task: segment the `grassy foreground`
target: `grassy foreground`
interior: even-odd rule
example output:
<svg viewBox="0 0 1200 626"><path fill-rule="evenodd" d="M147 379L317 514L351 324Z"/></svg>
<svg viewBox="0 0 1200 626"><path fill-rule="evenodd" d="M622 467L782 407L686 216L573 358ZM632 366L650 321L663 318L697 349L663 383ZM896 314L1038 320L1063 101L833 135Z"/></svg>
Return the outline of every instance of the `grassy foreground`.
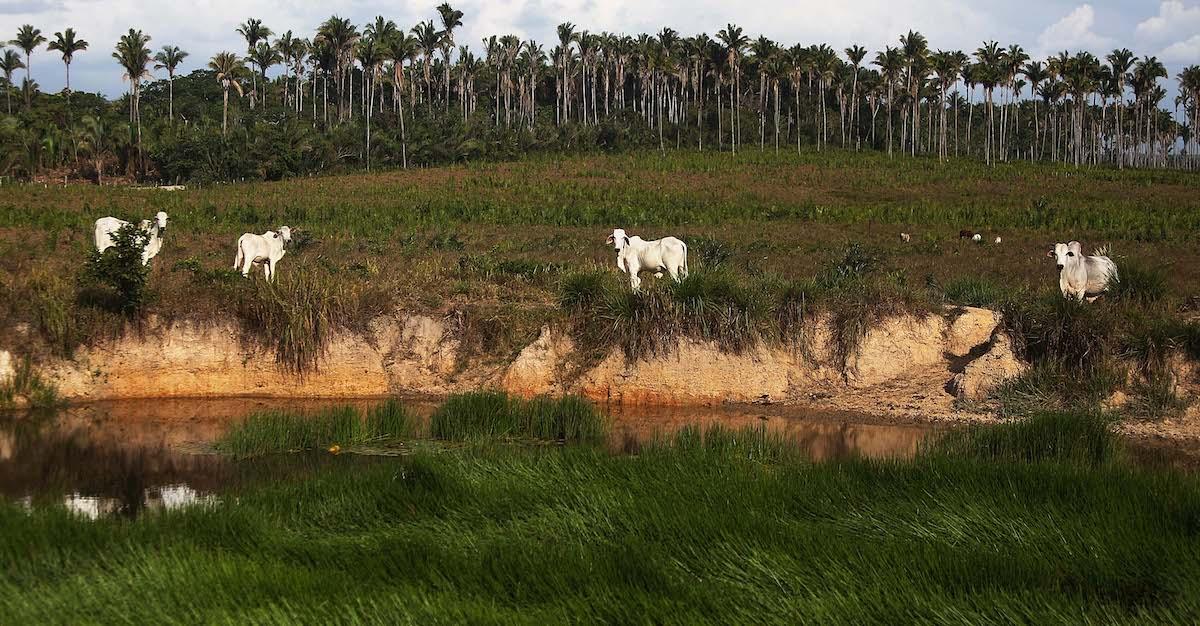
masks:
<svg viewBox="0 0 1200 626"><path fill-rule="evenodd" d="M1087 622L1193 622L1200 617L1200 485L1195 476L1129 468L1097 416L1043 416L1024 425L970 432L907 462L806 463L783 442L759 432L683 431L671 441L645 446L637 456L615 456L593 447L540 448L482 447L375 462L340 457L331 469L311 479L245 487L211 507L145 516L134 521L83 522L60 510L0 506L0 614L17 623L46 620L120 622L200 621L421 623L606 621L611 622Z"/></svg>

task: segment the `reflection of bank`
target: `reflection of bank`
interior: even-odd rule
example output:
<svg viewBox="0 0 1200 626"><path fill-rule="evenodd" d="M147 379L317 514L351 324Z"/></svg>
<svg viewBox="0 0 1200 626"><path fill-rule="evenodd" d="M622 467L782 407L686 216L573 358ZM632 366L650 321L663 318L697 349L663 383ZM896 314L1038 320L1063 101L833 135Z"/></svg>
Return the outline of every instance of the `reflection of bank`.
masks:
<svg viewBox="0 0 1200 626"><path fill-rule="evenodd" d="M11 460L15 453L15 439L11 434L0 430L0 462Z"/></svg>
<svg viewBox="0 0 1200 626"><path fill-rule="evenodd" d="M768 433L781 436L800 448L812 461L827 461L858 457L877 459L900 459L913 457L927 437L940 429L932 424L893 424L873 422L860 415L825 411L809 411L793 407L758 407L736 406L708 407L679 407L613 406L610 412L610 446L617 451L634 449L637 444L668 436L685 427L696 427L702 430L717 427L733 430L765 428Z"/></svg>
<svg viewBox="0 0 1200 626"><path fill-rule="evenodd" d="M147 510L168 510L211 500L213 494L227 483L232 473L229 460L221 456L188 454L164 445L161 423L137 433L134 421L71 411L48 417L0 417L0 498L40 505L61 503L69 511L90 518L114 515L133 517Z"/></svg>

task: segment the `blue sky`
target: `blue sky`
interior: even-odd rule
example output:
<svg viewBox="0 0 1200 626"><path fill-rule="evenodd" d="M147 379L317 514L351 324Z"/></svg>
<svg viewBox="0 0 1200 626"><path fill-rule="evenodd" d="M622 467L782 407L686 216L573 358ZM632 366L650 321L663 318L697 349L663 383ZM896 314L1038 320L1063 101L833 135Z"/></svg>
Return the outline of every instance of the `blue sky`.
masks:
<svg viewBox="0 0 1200 626"><path fill-rule="evenodd" d="M484 35L511 33L550 44L557 23L570 21L587 30L631 33L654 32L666 24L686 35L702 32L713 33L729 22L786 44L829 43L839 50L855 42L874 50L895 42L901 33L912 27L928 36L932 48L973 50L988 38L1004 44L1019 43L1036 58L1064 49L1087 49L1101 55L1116 47L1128 47L1138 55L1155 54L1166 63L1173 79L1163 85L1174 92L1174 75L1185 65L1200 63L1200 0L952 0L766 0L734 2L729 0L462 0L451 3L466 14L458 40L477 49ZM436 16L434 7L440 0L395 0L385 3L356 0L195 0L190 2L129 0L0 0L0 37L11 38L21 24L32 23L47 35L70 26L92 44L89 50L78 54L72 68L72 87L117 96L126 89L121 72L109 55L118 36L133 25L152 36L151 46L178 45L192 54L183 67L185 73L206 63L215 52L226 49L241 52L245 44L233 29L248 17L257 17L277 33L290 29L308 38L322 20L334 13L364 24L380 13L406 27ZM59 56L42 48L33 57L34 78L47 91L62 89L63 69Z"/></svg>

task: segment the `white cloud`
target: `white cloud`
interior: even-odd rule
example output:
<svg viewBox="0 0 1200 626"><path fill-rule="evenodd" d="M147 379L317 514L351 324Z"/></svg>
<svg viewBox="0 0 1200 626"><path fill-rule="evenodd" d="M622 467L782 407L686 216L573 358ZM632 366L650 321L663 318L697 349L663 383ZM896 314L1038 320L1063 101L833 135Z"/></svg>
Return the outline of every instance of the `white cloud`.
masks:
<svg viewBox="0 0 1200 626"><path fill-rule="evenodd" d="M1169 63L1190 64L1200 62L1200 35L1195 35L1186 40L1176 42L1163 49L1159 54L1162 61Z"/></svg>
<svg viewBox="0 0 1200 626"><path fill-rule="evenodd" d="M1038 37L1038 47L1039 55L1044 56L1062 50L1085 50L1099 53L1114 44L1112 39L1098 34L1093 30L1096 20L1095 11L1091 4L1081 4L1067 15L1045 29Z"/></svg>
<svg viewBox="0 0 1200 626"><path fill-rule="evenodd" d="M1200 29L1200 3L1189 7L1181 0L1165 0L1160 4L1158 15L1149 18L1139 23L1135 30L1135 35L1139 40L1148 41L1162 41L1169 38L1177 38L1187 33L1195 32Z"/></svg>

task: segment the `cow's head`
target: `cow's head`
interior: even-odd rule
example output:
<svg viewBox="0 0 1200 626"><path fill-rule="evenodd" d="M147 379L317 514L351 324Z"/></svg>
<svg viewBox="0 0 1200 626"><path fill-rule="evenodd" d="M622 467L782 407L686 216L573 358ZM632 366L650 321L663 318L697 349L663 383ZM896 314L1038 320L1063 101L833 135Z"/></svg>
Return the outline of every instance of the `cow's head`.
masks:
<svg viewBox="0 0 1200 626"><path fill-rule="evenodd" d="M286 244L291 241L291 229L287 226L279 226L278 233Z"/></svg>
<svg viewBox="0 0 1200 626"><path fill-rule="evenodd" d="M616 252L620 252L629 242L629 238L623 229L617 228L607 237L606 243L613 246Z"/></svg>
<svg viewBox="0 0 1200 626"><path fill-rule="evenodd" d="M167 213L163 211L159 211L155 217L156 224L159 230L165 230L167 227L168 217Z"/></svg>
<svg viewBox="0 0 1200 626"><path fill-rule="evenodd" d="M1047 252L1047 256L1055 258L1057 269L1062 270L1068 264L1076 261L1081 254L1081 245L1076 240L1068 243L1056 243L1053 249Z"/></svg>

